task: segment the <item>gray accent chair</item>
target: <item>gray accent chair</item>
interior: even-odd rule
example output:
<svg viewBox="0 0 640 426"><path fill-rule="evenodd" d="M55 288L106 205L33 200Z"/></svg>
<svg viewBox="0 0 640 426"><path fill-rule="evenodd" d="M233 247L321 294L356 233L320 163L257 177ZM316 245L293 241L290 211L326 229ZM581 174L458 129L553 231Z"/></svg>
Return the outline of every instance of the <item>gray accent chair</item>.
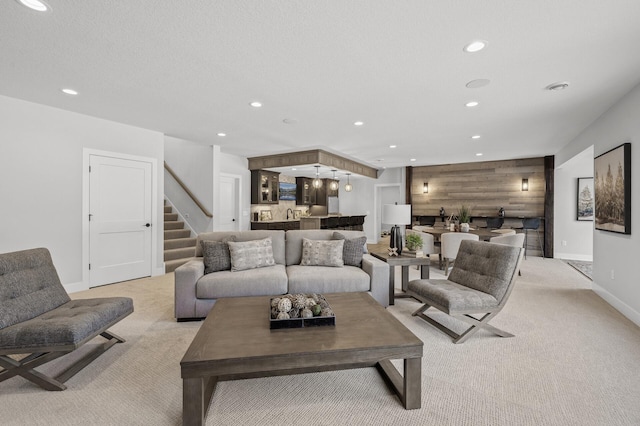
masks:
<svg viewBox="0 0 640 426"><path fill-rule="evenodd" d="M453 343L462 343L482 328L502 337L512 337L514 336L487 323L500 312L505 305L513 288L524 252L523 248L477 241L466 240L461 242L456 261L447 279L417 279L409 282L407 294L425 304L414 312L412 316L418 316L453 338ZM471 326L459 334L424 313L431 306Z"/></svg>
<svg viewBox="0 0 640 426"><path fill-rule="evenodd" d="M15 376L21 376L47 390L58 391L67 389L64 383L115 344L126 341L106 330L134 311L132 299L123 297L101 298L71 300L60 281L48 250L43 248L0 254L0 382ZM98 335L108 340L75 362L53 379L34 369L75 350ZM10 355L27 355L18 360Z"/></svg>

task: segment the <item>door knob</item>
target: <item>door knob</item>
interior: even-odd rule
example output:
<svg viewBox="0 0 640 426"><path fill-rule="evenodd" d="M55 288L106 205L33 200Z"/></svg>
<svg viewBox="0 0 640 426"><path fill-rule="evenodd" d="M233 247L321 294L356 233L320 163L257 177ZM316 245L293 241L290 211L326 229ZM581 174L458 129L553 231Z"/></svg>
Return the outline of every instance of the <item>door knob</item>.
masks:
<svg viewBox="0 0 640 426"><path fill-rule="evenodd" d="M151 224L149 223L144 224L146 225L142 225L148 228L149 227L151 227Z"/></svg>

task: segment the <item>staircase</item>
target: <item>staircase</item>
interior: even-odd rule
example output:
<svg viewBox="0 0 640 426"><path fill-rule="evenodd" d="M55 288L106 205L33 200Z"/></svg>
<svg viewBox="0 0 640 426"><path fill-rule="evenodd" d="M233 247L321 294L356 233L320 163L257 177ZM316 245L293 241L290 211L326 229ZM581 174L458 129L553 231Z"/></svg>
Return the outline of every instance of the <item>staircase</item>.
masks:
<svg viewBox="0 0 640 426"><path fill-rule="evenodd" d="M192 237L190 229L185 229L183 221L178 221L178 214L173 212L172 207L167 205L165 200L164 213L164 250L165 272L168 273L172 272L178 267L187 262L195 256L196 238Z"/></svg>

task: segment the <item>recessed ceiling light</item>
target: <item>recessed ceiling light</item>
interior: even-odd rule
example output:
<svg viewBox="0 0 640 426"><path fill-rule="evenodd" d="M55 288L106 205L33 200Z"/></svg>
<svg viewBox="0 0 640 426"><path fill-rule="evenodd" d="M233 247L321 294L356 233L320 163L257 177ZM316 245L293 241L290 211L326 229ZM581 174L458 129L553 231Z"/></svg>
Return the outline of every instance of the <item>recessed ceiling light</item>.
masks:
<svg viewBox="0 0 640 426"><path fill-rule="evenodd" d="M43 1L41 0L17 0L19 3L33 10L40 12L46 12L51 10L49 5Z"/></svg>
<svg viewBox="0 0 640 426"><path fill-rule="evenodd" d="M298 169L294 167L290 169L293 171L296 171Z"/></svg>
<svg viewBox="0 0 640 426"><path fill-rule="evenodd" d="M481 135L474 135L470 138L475 139L477 139L481 138Z"/></svg>
<svg viewBox="0 0 640 426"><path fill-rule="evenodd" d="M479 105L479 102L477 101L470 101L465 104L466 107L474 107Z"/></svg>
<svg viewBox="0 0 640 426"><path fill-rule="evenodd" d="M477 40L470 43L463 48L464 51L470 53L474 53L484 49L487 45L489 43L483 40Z"/></svg>
<svg viewBox="0 0 640 426"><path fill-rule="evenodd" d="M295 119L285 118L284 120L283 118L283 123L288 124L296 124L298 121Z"/></svg>
<svg viewBox="0 0 640 426"><path fill-rule="evenodd" d="M254 101L250 103L250 106L257 108L262 107L262 103L257 101Z"/></svg>
<svg viewBox="0 0 640 426"><path fill-rule="evenodd" d="M415 158L411 158L410 160L411 162L415 162L417 160Z"/></svg>
<svg viewBox="0 0 640 426"><path fill-rule="evenodd" d="M355 124L353 125L357 126L361 126L365 123L361 121L357 121L353 123Z"/></svg>
<svg viewBox="0 0 640 426"><path fill-rule="evenodd" d="M383 159L376 159L377 162L382 162L385 160Z"/></svg>
<svg viewBox="0 0 640 426"><path fill-rule="evenodd" d="M221 137L225 137L226 135L226 133L225 133L219 132L221 133L217 133L217 136Z"/></svg>
<svg viewBox="0 0 640 426"><path fill-rule="evenodd" d="M554 91L563 90L569 87L569 83L567 82L556 82L558 83L553 83L546 87L547 90Z"/></svg>
<svg viewBox="0 0 640 426"><path fill-rule="evenodd" d="M486 86L490 84L490 80L486 79L474 79L476 80L469 81L466 85L467 88L480 88Z"/></svg>
<svg viewBox="0 0 640 426"><path fill-rule="evenodd" d="M484 154L482 153L476 153L476 156L481 156Z"/></svg>
<svg viewBox="0 0 640 426"><path fill-rule="evenodd" d="M67 95L71 95L74 96L78 95L78 92L75 90L68 88L64 88L60 90Z"/></svg>
<svg viewBox="0 0 640 426"><path fill-rule="evenodd" d="M396 145L390 145L389 148L395 148L398 146Z"/></svg>

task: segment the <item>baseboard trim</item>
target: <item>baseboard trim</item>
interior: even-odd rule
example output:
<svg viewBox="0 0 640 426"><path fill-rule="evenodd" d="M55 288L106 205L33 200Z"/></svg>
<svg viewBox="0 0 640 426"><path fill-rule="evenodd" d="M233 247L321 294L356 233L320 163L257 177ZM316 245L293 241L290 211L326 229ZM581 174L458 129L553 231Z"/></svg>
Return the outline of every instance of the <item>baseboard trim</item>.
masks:
<svg viewBox="0 0 640 426"><path fill-rule="evenodd" d="M67 292L68 293L73 293L81 291L87 290L90 288L82 282L78 282L76 283L72 283L63 285L63 286Z"/></svg>
<svg viewBox="0 0 640 426"><path fill-rule="evenodd" d="M558 253L556 252L553 257L557 259L568 260L587 261L592 262L593 260L593 256L591 255L576 254L566 253Z"/></svg>
<svg viewBox="0 0 640 426"><path fill-rule="evenodd" d="M153 273L152 271L152 276L156 276L163 275L166 273L165 270L165 263L163 262L161 266L162 267L158 267L154 268Z"/></svg>
<svg viewBox="0 0 640 426"><path fill-rule="evenodd" d="M592 284L592 288L595 293L630 320L640 327L640 312L638 312L622 301L594 282Z"/></svg>

